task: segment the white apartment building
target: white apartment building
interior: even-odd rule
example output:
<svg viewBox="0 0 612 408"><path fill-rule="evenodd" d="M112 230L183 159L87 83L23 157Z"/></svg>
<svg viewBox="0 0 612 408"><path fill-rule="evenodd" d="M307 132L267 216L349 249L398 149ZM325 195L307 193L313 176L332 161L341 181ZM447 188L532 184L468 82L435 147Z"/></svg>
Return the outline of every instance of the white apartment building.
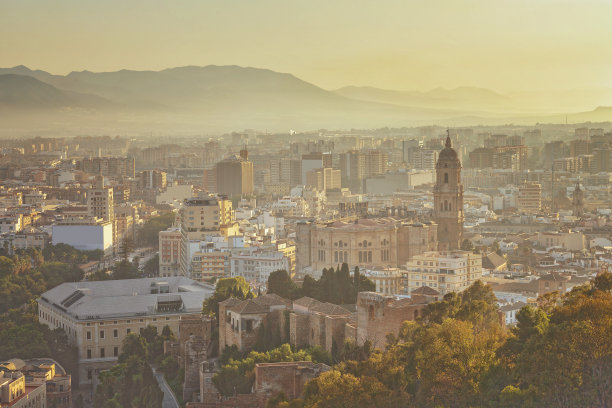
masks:
<svg viewBox="0 0 612 408"><path fill-rule="evenodd" d="M52 226L52 244L64 243L70 245L79 250L103 250L106 256L112 254L113 248L113 224L109 222L82 219L80 220L65 220L65 223L57 224Z"/></svg>
<svg viewBox="0 0 612 408"><path fill-rule="evenodd" d="M365 276L373 282L376 286L376 292L381 294L390 296L395 295L402 294L402 286L404 274L405 271L398 268L382 268L380 269L366 269L359 272Z"/></svg>
<svg viewBox="0 0 612 408"><path fill-rule="evenodd" d="M229 260L232 250L237 249L244 248L244 236L235 236L227 237L210 235L205 237L202 241L189 241L188 245L182 247L188 251L181 256L185 259L188 259L188 264L189 278L200 281L206 281L215 278L230 277L230 267Z"/></svg>
<svg viewBox="0 0 612 408"><path fill-rule="evenodd" d="M407 262L403 286L405 294L409 294L414 290L424 286L432 287L443 295L450 292L461 292L482 277L482 255L466 251L454 250L456 251L431 251L418 255L414 256Z"/></svg>
<svg viewBox="0 0 612 408"><path fill-rule="evenodd" d="M52 330L59 328L65 332L70 343L77 347L79 359L79 386L96 385L98 373L116 365L122 342L129 333L137 333L149 325L155 326L160 334L165 325L170 327L175 335L179 336L179 321L186 316L200 316L203 301L213 294L215 288L183 277L169 277L103 281L64 283L42 294L38 300L39 322L48 326Z"/></svg>
<svg viewBox="0 0 612 408"><path fill-rule="evenodd" d="M255 249L247 250L232 254L231 261L231 277L242 276L249 282L263 283L267 283L269 274L277 270L283 270L290 271L290 260L283 252L271 250Z"/></svg>

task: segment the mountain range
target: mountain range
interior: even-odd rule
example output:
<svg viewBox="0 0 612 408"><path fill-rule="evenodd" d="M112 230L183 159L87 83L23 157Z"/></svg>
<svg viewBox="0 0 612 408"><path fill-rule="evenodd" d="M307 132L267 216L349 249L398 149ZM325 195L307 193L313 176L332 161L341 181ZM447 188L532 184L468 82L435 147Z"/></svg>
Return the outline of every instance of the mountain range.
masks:
<svg viewBox="0 0 612 408"><path fill-rule="evenodd" d="M449 89L438 88L427 92L386 90L370 87L347 87L335 90L326 90L288 74L259 68L211 65L203 67L192 66L172 68L160 71L72 72L64 76L20 66L0 69L0 117L0 130L11 131L51 129L78 129L82 132L137 130L229 131L245 128L256 128L273 130L333 128L356 128L409 126L435 123L454 126L487 123L508 123L563 122L571 109L577 109L571 103L576 99L570 91L563 99L553 95L553 104L546 104L546 98L534 106L532 94L504 95L484 88L464 87ZM569 115L570 119L599 121L612 120L612 108L596 106L602 102L612 101L612 89L600 89L588 94L595 109Z"/></svg>

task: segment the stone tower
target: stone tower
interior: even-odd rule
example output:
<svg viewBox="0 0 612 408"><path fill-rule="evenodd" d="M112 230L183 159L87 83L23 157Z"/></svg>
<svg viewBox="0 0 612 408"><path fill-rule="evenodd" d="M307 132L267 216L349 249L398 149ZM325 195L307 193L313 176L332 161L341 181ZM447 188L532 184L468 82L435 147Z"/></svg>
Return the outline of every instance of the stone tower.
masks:
<svg viewBox="0 0 612 408"><path fill-rule="evenodd" d="M436 167L436 183L434 187L434 219L438 226L438 250L450 250L459 249L461 244L462 239L464 215L463 210L463 186L461 183L461 163L456 152L452 147L450 135L448 135L446 141L445 148L440 152Z"/></svg>
<svg viewBox="0 0 612 408"><path fill-rule="evenodd" d="M572 197L573 215L577 217L581 217L584 213L584 193L580 186L580 182L577 181Z"/></svg>

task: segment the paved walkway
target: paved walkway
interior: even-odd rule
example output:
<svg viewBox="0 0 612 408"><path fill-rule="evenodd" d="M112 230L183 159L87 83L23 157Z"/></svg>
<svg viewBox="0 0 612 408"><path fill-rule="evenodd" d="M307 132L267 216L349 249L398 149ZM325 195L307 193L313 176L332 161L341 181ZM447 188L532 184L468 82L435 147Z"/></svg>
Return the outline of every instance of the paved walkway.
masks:
<svg viewBox="0 0 612 408"><path fill-rule="evenodd" d="M164 396L162 404L162 408L181 408L173 393L166 381L162 373L158 373L154 368L153 370L154 375L160 387L164 394Z"/></svg>

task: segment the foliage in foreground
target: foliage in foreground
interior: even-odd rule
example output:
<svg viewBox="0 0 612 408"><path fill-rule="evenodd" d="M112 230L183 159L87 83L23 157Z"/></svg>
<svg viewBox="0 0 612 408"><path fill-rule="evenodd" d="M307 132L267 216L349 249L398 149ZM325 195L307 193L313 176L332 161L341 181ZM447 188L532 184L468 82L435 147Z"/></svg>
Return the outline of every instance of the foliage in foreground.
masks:
<svg viewBox="0 0 612 408"><path fill-rule="evenodd" d="M289 344L284 344L279 347L266 352L261 352L251 351L245 358L237 360L232 357L239 355L236 349L232 350L226 350L221 358L221 362L225 363L222 367L220 371L213 376L213 382L220 393L225 396L230 396L236 394L246 394L250 393L255 379L254 369L256 364L261 363L303 361L308 361L330 363L330 357L325 351L318 347L302 350L294 351Z"/></svg>
<svg viewBox="0 0 612 408"><path fill-rule="evenodd" d="M605 274L594 281L592 286L579 287L561 297L560 304L551 306L548 312L528 306L519 312L517 326L504 332L494 320L495 301L489 288L477 283L462 294L446 296L443 301L430 304L420 322L405 322L397 339L391 338L385 351L377 350L361 360L347 358L328 372L309 382L301 399L285 401L280 396L271 401L269 407L313 408L342 407L526 407L609 407L612 401L612 298L610 294L612 275Z"/></svg>
<svg viewBox="0 0 612 408"><path fill-rule="evenodd" d="M150 364L159 364L162 371L171 378L178 376L178 364L170 358L164 358L163 353L163 341L168 340L173 340L174 336L169 327L165 326L161 334L157 334L157 328L148 325L138 334L132 333L125 338L122 345L122 351L119 357L119 363L107 371L100 373L98 386L94 398L94 408L134 407L139 408L162 408L163 394L154 376Z"/></svg>

